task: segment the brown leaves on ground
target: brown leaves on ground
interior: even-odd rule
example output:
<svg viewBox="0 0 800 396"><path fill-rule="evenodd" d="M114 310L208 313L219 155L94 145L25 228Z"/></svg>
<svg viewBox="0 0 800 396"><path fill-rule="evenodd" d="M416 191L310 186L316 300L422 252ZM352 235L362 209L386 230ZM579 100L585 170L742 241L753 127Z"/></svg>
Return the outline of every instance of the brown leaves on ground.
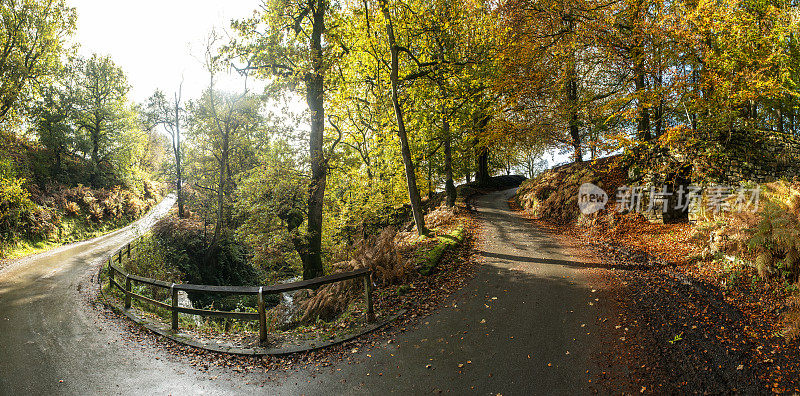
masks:
<svg viewBox="0 0 800 396"><path fill-rule="evenodd" d="M694 226L688 223L674 224L662 224L650 223L642 214L632 213L622 214L613 210L603 210L588 227L575 227L567 230L571 235L583 237L588 241L603 241L612 245L621 246L633 251L643 252L674 265L686 264L690 258L699 254L701 250L694 238Z"/></svg>
<svg viewBox="0 0 800 396"><path fill-rule="evenodd" d="M722 239L721 251L728 253L747 230L758 224L758 217L746 212L728 219L724 231L698 228L693 224L658 224L649 222L641 215L616 213L613 206L577 224L543 220L530 213L525 213L540 227L569 237L595 253L603 261L594 272L611 288L609 301L616 316L600 319L609 351L598 357L602 366L601 383L613 392L678 393L698 392L759 394L800 392L800 310L800 298L783 282L763 279L755 269L732 264L726 259L709 259L696 261L712 239ZM670 265L650 265L655 258ZM713 232L722 233L725 238L715 238Z"/></svg>
<svg viewBox="0 0 800 396"><path fill-rule="evenodd" d="M338 361L358 359L357 353L391 341L391 337L399 332L404 332L419 324L420 320L442 305L452 293L458 290L473 277L475 268L473 256L474 252L474 236L480 232L480 223L472 217L460 213L459 218L471 232L460 246L445 253L436 272L429 276L419 276L414 272L414 278L408 280L406 292L400 293L396 285L378 285L373 297L376 312L396 312L403 308L406 313L387 327L345 343L320 350L278 357L245 357L207 351L183 345L157 336L108 310L103 310L125 327L124 333L134 340L136 345L146 344L170 352L170 358L180 359L202 371L211 373L220 368L240 373L264 373L262 380L266 382L277 380L282 376L281 371L298 370L314 373Z"/></svg>

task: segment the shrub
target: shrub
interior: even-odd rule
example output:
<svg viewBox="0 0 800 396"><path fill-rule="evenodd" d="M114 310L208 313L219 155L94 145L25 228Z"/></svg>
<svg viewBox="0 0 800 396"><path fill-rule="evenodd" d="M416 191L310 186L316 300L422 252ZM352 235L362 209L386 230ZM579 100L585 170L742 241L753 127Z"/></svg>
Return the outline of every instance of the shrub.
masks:
<svg viewBox="0 0 800 396"><path fill-rule="evenodd" d="M68 201L64 206L66 212L70 215L78 215L80 212L80 208L78 204L74 202L70 201Z"/></svg>
<svg viewBox="0 0 800 396"><path fill-rule="evenodd" d="M396 284L407 280L413 272L413 265L401 256L399 247L395 241L397 231L390 227L385 229L377 236L370 237L362 240L356 244L352 260L338 263L333 265L333 272L341 272L350 271L362 268L371 268L373 272L373 282L384 285ZM324 286L317 290L313 297L299 302L301 308L304 313L301 320L305 322L314 321L318 319L327 320L333 319L344 311L355 296L362 292L361 279L354 281L340 282Z"/></svg>
<svg viewBox="0 0 800 396"><path fill-rule="evenodd" d="M235 240L231 232L223 232L214 252L209 250L205 236L205 229L201 222L189 219L179 219L170 215L156 223L152 231L157 250L163 253L165 262L181 273L184 281L195 284L212 285L256 285L260 283L260 277L256 270L248 263L246 247ZM235 302L223 296L190 293L189 296L195 306L204 307L214 305L228 310Z"/></svg>
<svg viewBox="0 0 800 396"><path fill-rule="evenodd" d="M29 193L24 187L25 179L17 178L15 169L9 160L0 160L0 240L7 242L12 241L20 232L31 231L31 227L37 213L37 207L29 198Z"/></svg>
<svg viewBox="0 0 800 396"><path fill-rule="evenodd" d="M790 280L797 280L800 273L800 189L796 183L777 182L766 185L766 200L757 214L743 213L735 216L726 232L734 242L734 250L741 255L752 260L761 277L778 275Z"/></svg>

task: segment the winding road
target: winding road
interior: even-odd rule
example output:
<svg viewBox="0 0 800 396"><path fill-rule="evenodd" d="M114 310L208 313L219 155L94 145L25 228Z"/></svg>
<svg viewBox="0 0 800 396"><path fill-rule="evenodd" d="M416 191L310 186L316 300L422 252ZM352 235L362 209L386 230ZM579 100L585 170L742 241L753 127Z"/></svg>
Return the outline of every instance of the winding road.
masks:
<svg viewBox="0 0 800 396"><path fill-rule="evenodd" d="M276 381L265 382L266 373L242 375L215 368L201 372L168 352L139 343L123 333L123 329L87 304L84 294L93 287L98 266L106 255L149 226L172 205L174 198L165 200L143 219L115 233L19 260L0 271L0 394L174 394L233 394L245 392L292 394L414 394L436 392L491 394L586 394L593 390L589 381L597 368L590 357L599 343L595 342L597 317L607 315L596 301L584 264L570 256L555 240L509 210L507 201L514 189L480 196L474 201L484 228L477 247L484 260L473 279L432 315L422 319L416 329L396 333L391 342L353 354L358 363L339 362L318 372L290 371Z"/></svg>

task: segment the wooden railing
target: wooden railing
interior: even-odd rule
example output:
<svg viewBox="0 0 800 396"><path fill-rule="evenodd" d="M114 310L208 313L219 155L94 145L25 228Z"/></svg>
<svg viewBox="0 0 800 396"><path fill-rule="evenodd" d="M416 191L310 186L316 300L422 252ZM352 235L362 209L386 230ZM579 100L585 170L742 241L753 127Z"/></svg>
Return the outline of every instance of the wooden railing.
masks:
<svg viewBox="0 0 800 396"><path fill-rule="evenodd" d="M130 260L132 251L136 251L139 246L138 239L114 252L108 260L108 273L109 283L119 289L124 295L124 306L126 310L131 309L131 302L133 298L146 303L169 310L171 314L171 328L176 333L179 328L178 317L179 313L198 315L204 317L217 317L259 322L259 338L262 344L267 343L267 328L265 302L265 295L287 292L302 289L312 289L323 285L355 279L363 278L366 306L365 321L370 322L375 320L372 301L372 271L366 268L348 272L337 273L312 279L290 283L267 286L218 286L187 284L176 284L143 277L127 273L122 267L123 256ZM178 305L178 291L197 293L209 293L233 295L258 295L257 312L240 312L211 310L182 307ZM170 290L171 300L170 304L133 292L132 287L133 282ZM117 282L117 275L124 278L124 285Z"/></svg>

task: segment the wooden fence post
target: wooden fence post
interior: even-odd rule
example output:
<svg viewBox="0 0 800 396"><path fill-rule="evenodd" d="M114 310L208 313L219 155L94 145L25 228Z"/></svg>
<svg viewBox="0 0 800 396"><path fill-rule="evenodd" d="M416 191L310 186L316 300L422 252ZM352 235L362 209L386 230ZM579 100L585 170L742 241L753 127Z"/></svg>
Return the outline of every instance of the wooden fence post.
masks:
<svg viewBox="0 0 800 396"><path fill-rule="evenodd" d="M372 294L372 287L371 272L370 272L364 276L365 301L366 305L366 321L371 322L375 321L375 317L373 309Z"/></svg>
<svg viewBox="0 0 800 396"><path fill-rule="evenodd" d="M120 265L122 265L122 250L120 249L117 253L117 260Z"/></svg>
<svg viewBox="0 0 800 396"><path fill-rule="evenodd" d="M171 290L172 304L171 316L172 324L172 330L177 333L179 328L178 322L179 314L178 309L177 311L178 305L178 291L175 287L175 285L173 282L170 289Z"/></svg>
<svg viewBox="0 0 800 396"><path fill-rule="evenodd" d="M261 344L264 345L267 343L267 331L266 320L265 305L263 293L263 286L259 288L258 299L258 305L259 327L259 339Z"/></svg>
<svg viewBox="0 0 800 396"><path fill-rule="evenodd" d="M126 273L125 278L126 278L125 285L125 289L126 291L124 299L124 305L126 310L131 308L131 297L129 293L131 292L131 280L130 278Z"/></svg>
<svg viewBox="0 0 800 396"><path fill-rule="evenodd" d="M131 259L131 245L129 242L127 245L127 256L129 262Z"/></svg>

